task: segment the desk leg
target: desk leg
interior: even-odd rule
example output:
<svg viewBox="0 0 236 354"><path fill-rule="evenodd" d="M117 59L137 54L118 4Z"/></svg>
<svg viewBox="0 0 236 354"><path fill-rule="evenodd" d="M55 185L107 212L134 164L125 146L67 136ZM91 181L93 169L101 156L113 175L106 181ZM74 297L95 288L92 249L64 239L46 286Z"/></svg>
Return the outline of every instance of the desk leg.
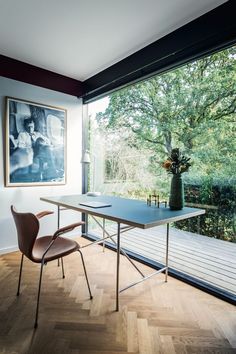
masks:
<svg viewBox="0 0 236 354"><path fill-rule="evenodd" d="M104 242L105 234L105 220L103 217L103 228L102 226L103 232L103 245L102 243L103 249L103 253L105 250L105 240Z"/></svg>
<svg viewBox="0 0 236 354"><path fill-rule="evenodd" d="M82 233L83 235L87 235L88 231L88 214L84 213L80 213L82 214L81 216L81 220L86 223L82 225Z"/></svg>
<svg viewBox="0 0 236 354"><path fill-rule="evenodd" d="M116 311L119 311L119 276L120 258L120 223L117 223L117 261L116 278Z"/></svg>
<svg viewBox="0 0 236 354"><path fill-rule="evenodd" d="M59 230L60 226L60 207L58 204L57 209L57 227Z"/></svg>
<svg viewBox="0 0 236 354"><path fill-rule="evenodd" d="M167 282L168 272L168 258L169 242L169 222L167 225L166 240L166 263L165 278L165 282Z"/></svg>
<svg viewBox="0 0 236 354"><path fill-rule="evenodd" d="M57 229L61 228L60 227L60 207L58 204L57 209ZM58 257L58 268L60 265L60 260Z"/></svg>

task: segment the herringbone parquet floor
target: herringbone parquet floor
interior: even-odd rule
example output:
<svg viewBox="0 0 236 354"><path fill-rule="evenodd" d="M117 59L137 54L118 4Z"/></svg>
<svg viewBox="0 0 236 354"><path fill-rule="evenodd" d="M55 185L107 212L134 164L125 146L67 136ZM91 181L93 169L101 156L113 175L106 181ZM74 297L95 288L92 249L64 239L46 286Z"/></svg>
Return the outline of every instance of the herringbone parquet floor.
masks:
<svg viewBox="0 0 236 354"><path fill-rule="evenodd" d="M22 291L19 298L15 297L17 284L20 256L19 252L0 256L0 354L18 353L41 354L120 354L131 353L150 354L163 353L167 354L178 353L236 353L236 311L235 307L175 279L169 277L168 283L164 283L164 275L160 274L120 294L120 311L115 313L115 276L116 256L114 252L107 250L103 254L101 246L87 247L83 252L94 297L92 301L89 298L79 255L75 254L66 257L64 261L66 274L66 279L61 279L61 269L57 267L57 262L51 262L45 267L39 316L39 326L37 330L33 329L39 266L26 260L22 280ZM126 285L132 280L139 279L139 275L125 258L121 257L121 287ZM141 269L147 273L153 271L142 264ZM83 239L78 239L81 244L88 243Z"/></svg>

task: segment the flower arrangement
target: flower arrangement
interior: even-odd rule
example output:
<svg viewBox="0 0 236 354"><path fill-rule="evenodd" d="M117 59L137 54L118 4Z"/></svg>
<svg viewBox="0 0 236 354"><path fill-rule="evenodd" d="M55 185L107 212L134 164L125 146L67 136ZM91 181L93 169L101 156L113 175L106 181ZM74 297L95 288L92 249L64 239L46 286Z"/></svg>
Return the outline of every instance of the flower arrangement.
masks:
<svg viewBox="0 0 236 354"><path fill-rule="evenodd" d="M181 173L189 171L188 170L191 165L189 162L190 160L191 159L184 156L180 153L179 148L172 149L171 156L167 158L167 159L162 165L162 167L164 167L168 173L176 175L180 175Z"/></svg>

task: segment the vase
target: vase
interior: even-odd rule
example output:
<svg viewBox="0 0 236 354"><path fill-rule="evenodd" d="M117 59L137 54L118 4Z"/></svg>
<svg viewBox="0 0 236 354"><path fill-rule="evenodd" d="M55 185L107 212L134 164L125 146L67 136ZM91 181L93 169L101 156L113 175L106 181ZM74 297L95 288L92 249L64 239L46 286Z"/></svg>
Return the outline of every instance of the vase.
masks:
<svg viewBox="0 0 236 354"><path fill-rule="evenodd" d="M174 174L172 177L171 184L170 197L169 202L169 206L171 210L181 210L184 206L184 194L183 183L181 174Z"/></svg>

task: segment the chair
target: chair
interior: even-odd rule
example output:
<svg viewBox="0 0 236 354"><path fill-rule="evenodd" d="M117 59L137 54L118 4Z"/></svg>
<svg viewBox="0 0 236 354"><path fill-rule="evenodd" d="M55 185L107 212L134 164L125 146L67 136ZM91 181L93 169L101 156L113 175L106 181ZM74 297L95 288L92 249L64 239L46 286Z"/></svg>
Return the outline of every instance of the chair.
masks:
<svg viewBox="0 0 236 354"><path fill-rule="evenodd" d="M16 225L19 248L22 254L21 259L17 295L19 297L24 255L33 262L41 264L36 307L35 322L34 327L37 328L38 324L38 318L40 294L43 269L43 267L47 262L62 258L61 259L62 271L63 279L64 277L63 257L64 257L76 251L80 253L90 297L92 300L92 296L82 253L81 253L79 244L76 241L62 237L61 235L72 230L77 227L85 223L83 222L79 222L60 228L52 235L37 238L39 227L39 219L54 212L48 211L43 211L35 215L31 213L21 213L17 212L13 205L11 207L11 211Z"/></svg>

